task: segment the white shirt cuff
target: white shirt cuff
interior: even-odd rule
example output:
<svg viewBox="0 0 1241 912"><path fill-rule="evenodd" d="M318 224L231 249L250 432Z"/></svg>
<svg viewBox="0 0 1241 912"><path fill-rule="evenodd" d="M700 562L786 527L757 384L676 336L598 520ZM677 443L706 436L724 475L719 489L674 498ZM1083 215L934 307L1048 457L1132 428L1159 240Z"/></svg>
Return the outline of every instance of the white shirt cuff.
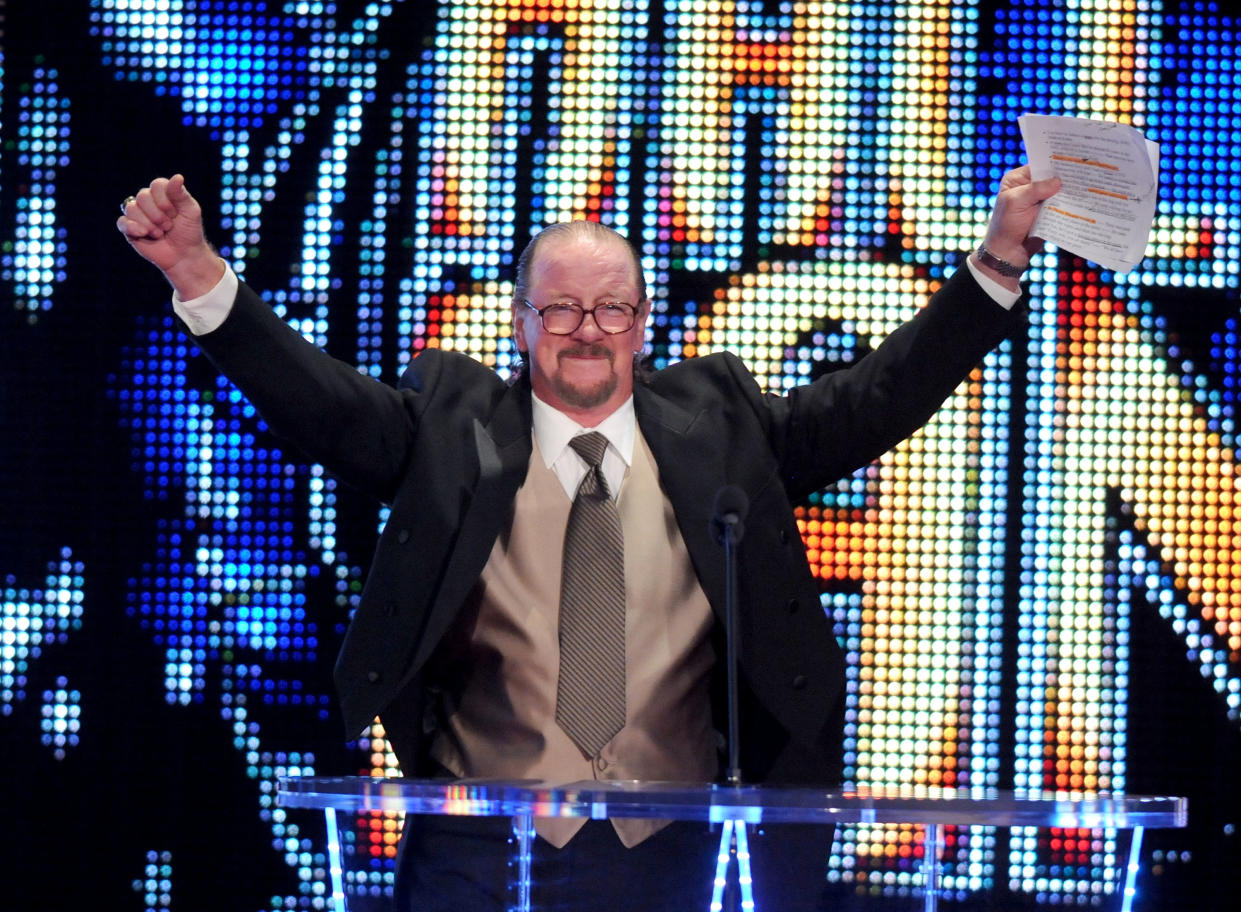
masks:
<svg viewBox="0 0 1241 912"><path fill-rule="evenodd" d="M203 335L216 329L223 323L230 313L238 290L239 280L231 268L226 264L225 272L218 283L207 293L187 301L182 301L174 291L172 299L173 311L182 319L193 335Z"/></svg>
<svg viewBox="0 0 1241 912"><path fill-rule="evenodd" d="M981 287L995 302L1006 309L1011 310L1020 297L1020 292L1016 292L1005 287L981 271L973 262L972 257L967 257L966 263L971 273Z"/></svg>

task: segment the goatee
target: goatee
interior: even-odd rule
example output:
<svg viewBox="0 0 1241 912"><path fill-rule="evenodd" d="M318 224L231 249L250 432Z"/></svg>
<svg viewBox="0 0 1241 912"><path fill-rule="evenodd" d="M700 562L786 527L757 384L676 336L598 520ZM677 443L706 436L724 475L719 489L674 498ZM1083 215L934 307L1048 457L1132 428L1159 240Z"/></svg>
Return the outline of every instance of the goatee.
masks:
<svg viewBox="0 0 1241 912"><path fill-rule="evenodd" d="M592 409L605 403L616 391L619 379L613 368L607 377L590 386L579 386L566 381L559 370L549 379L558 397L566 404L577 409ZM610 368L614 366L614 353L605 346L584 344L561 350L557 356L558 362L565 357L603 357L607 359Z"/></svg>

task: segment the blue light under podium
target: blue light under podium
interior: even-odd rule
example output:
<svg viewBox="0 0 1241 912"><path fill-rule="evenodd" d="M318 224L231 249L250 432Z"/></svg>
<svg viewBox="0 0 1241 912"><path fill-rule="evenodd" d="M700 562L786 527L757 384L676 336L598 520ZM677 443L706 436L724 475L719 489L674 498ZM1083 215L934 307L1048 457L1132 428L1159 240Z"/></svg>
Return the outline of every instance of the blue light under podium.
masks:
<svg viewBox="0 0 1241 912"><path fill-rule="evenodd" d="M354 777L288 777L280 779L277 796L281 807L321 809L327 818L330 861L336 912L347 912L336 812L399 812L414 814L512 817L517 841L516 911L531 912L529 854L535 817L634 818L673 819L721 824L721 863L711 908L718 909L730 857L735 853L743 902L750 886L746 866L747 824L772 823L920 825L926 829L922 864L924 911L935 912L939 893L939 856L943 826L1100 828L1132 831L1128 865L1124 866L1120 888L1122 912L1131 911L1143 829L1178 828L1187 824L1187 800L1181 797L1105 794L1008 792L989 789L899 788L832 792L821 789L625 781L558 784L517 780L432 780Z"/></svg>

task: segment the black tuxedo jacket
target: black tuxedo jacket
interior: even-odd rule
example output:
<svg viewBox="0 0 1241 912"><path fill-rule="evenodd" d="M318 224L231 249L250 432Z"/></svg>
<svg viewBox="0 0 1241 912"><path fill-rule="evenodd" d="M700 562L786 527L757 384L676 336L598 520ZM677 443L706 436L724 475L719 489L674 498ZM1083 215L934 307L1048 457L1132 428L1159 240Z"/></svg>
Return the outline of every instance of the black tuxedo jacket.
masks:
<svg viewBox="0 0 1241 912"><path fill-rule="evenodd" d="M876 458L920 427L1012 324L1015 316L993 302L962 267L915 317L854 365L779 396L762 393L740 360L726 353L691 359L654 373L635 386L634 401L638 424L657 462L662 487L669 498L699 581L721 622L724 603L724 554L709 532L716 492L727 483L742 487L750 503L738 564L742 769L747 781L832 784L839 778L844 669L842 652L820 605L820 592L808 566L792 505ZM376 382L307 343L243 284L228 319L216 330L195 339L215 364L247 395L275 431L353 486L392 506L360 603L337 662L336 677L347 734L353 738L380 714L406 773L426 773L428 660L477 580L523 481L532 447L530 388L524 379L507 385L491 370L463 355L429 349L414 360L395 389ZM550 546L559 547L562 530L548 530ZM724 708L722 680L715 708Z"/></svg>

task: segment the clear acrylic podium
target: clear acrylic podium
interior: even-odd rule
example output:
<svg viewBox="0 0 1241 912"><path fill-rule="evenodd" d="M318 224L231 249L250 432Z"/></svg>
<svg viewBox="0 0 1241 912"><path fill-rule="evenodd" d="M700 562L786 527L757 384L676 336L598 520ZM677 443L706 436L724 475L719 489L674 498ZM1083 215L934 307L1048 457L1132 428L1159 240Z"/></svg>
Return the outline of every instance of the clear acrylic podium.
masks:
<svg viewBox="0 0 1241 912"><path fill-rule="evenodd" d="M721 893L735 857L743 908L749 883L746 827L762 823L863 824L911 824L925 827L922 909L936 912L939 894L939 857L943 826L1106 828L1133 831L1119 890L1123 912L1132 909L1143 829L1185 827L1188 800L1178 797L1102 794L1004 792L990 789L917 788L834 792L819 789L642 782L583 782L555 785L534 781L466 780L459 781L353 777L285 777L279 781L277 797L281 807L321 809L326 817L335 912L347 912L336 812L400 812L416 814L512 817L517 841L516 910L531 912L529 859L534 817L651 818L707 822L721 825L721 852L711 909L719 909Z"/></svg>

